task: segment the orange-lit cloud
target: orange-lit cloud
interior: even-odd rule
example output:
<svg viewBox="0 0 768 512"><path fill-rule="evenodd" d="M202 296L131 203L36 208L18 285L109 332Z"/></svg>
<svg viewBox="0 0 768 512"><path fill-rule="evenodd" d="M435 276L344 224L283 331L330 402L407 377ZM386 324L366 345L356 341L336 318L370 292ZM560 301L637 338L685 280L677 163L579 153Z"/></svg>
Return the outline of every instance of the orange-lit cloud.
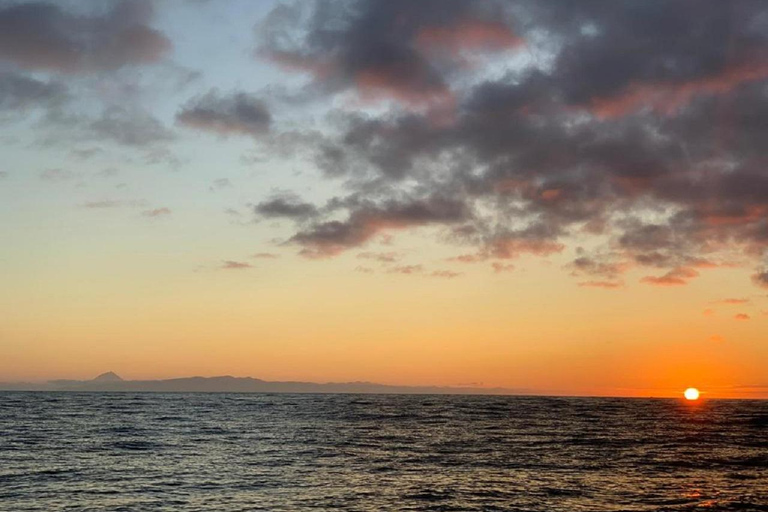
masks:
<svg viewBox="0 0 768 512"><path fill-rule="evenodd" d="M511 264L507 264L499 262L495 262L491 263L492 270L496 273L500 273L511 272L515 270L515 265Z"/></svg>
<svg viewBox="0 0 768 512"><path fill-rule="evenodd" d="M428 104L453 103L453 96L447 87L440 83L432 83L426 75L418 71L413 75L414 71L403 70L401 71L396 68L370 68L359 71L355 78L355 82L359 96L364 101L376 101L390 99L416 108Z"/></svg>
<svg viewBox="0 0 768 512"><path fill-rule="evenodd" d="M751 300L744 298L727 298L720 301L719 302L723 304L732 305L739 305L748 303Z"/></svg>
<svg viewBox="0 0 768 512"><path fill-rule="evenodd" d="M637 83L630 85L624 93L612 98L593 98L591 110L597 116L604 119L608 119L626 115L646 107L665 115L672 115L690 102L695 96L703 94L725 94L743 83L760 80L768 77L768 63L762 62L748 62L729 67L720 74L715 76L706 77L681 83L666 83L647 84Z"/></svg>
<svg viewBox="0 0 768 512"><path fill-rule="evenodd" d="M687 284L689 280L699 276L699 273L691 268L683 267L678 267L661 276L647 276L642 278L641 281L642 282L656 286L681 286Z"/></svg>
<svg viewBox="0 0 768 512"><path fill-rule="evenodd" d="M499 22L476 20L465 20L451 26L427 26L422 28L416 37L416 44L425 51L449 51L458 57L465 50L474 51L478 50L493 51L515 48L524 45L524 40L514 34L508 26Z"/></svg>
<svg viewBox="0 0 768 512"><path fill-rule="evenodd" d="M489 247L489 254L493 257L505 259L516 258L523 254L530 254L540 256L546 256L562 252L566 246L561 243L544 239L532 239L509 237L502 236L492 241Z"/></svg>

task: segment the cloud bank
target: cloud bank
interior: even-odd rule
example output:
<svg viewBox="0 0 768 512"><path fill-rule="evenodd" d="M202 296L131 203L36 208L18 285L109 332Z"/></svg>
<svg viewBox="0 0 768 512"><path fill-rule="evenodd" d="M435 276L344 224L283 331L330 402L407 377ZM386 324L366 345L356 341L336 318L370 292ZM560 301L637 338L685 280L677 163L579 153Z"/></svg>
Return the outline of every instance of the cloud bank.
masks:
<svg viewBox="0 0 768 512"><path fill-rule="evenodd" d="M365 246L379 235L421 227L437 228L444 239L473 248L472 260L499 262L527 254L546 256L576 247L578 238L588 236L602 244L597 252L583 250L568 267L584 286L615 288L623 286L623 274L630 268L645 269L644 284L659 286L684 286L707 269L735 262L734 254L745 254L757 267L754 282L765 287L764 257L768 246L768 182L764 145L768 132L768 5L748 0L687 2L581 1L440 1L361 0L346 2L321 1L279 5L258 29L257 56L310 79L306 87L317 101L353 97L362 108L343 108L335 113L337 132L307 143L326 179L338 180L349 193L320 206L296 202L293 208L256 208L257 215L294 219L298 228L290 240L308 258L330 257ZM365 109L370 100L385 102L385 108Z"/></svg>

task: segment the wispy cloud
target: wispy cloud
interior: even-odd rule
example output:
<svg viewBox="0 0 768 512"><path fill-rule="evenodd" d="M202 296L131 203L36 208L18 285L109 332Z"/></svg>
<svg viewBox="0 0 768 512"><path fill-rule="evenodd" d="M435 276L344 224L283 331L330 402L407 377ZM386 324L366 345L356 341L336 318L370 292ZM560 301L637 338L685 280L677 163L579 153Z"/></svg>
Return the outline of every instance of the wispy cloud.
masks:
<svg viewBox="0 0 768 512"><path fill-rule="evenodd" d="M463 273L450 270L437 270L430 273L430 275L433 277L451 279L463 275Z"/></svg>
<svg viewBox="0 0 768 512"><path fill-rule="evenodd" d="M156 218L168 216L172 214L172 212L169 208L165 207L160 207L162 208L157 208L143 211L142 214L143 216L151 218Z"/></svg>
<svg viewBox="0 0 768 512"><path fill-rule="evenodd" d="M230 260L224 260L219 268L226 270L243 270L253 268L253 267L250 263Z"/></svg>

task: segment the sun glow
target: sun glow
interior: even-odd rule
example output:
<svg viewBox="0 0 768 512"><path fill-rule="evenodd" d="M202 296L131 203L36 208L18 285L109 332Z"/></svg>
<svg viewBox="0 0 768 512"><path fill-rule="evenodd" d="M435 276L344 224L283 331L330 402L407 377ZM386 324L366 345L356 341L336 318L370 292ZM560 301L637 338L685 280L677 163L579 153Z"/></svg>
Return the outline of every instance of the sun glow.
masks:
<svg viewBox="0 0 768 512"><path fill-rule="evenodd" d="M689 388L684 391L684 396L686 400L693 401L698 400L700 396L700 393L698 389L694 388Z"/></svg>

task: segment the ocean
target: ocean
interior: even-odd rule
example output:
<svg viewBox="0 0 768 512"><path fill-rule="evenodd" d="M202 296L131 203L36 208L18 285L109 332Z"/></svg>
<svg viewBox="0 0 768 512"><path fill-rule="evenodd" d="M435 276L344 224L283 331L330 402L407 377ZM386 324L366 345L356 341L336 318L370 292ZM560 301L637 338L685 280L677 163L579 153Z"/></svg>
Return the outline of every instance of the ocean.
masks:
<svg viewBox="0 0 768 512"><path fill-rule="evenodd" d="M5 392L0 393L0 509L4 512L43 511L317 511L768 511L768 401L705 400L694 404L668 399L568 398L479 396L83 393Z"/></svg>

